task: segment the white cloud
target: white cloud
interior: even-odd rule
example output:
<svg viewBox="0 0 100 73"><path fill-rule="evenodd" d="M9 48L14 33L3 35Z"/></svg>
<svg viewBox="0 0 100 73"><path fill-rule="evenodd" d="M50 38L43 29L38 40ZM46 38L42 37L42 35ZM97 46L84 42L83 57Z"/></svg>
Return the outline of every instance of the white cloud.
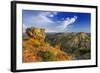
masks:
<svg viewBox="0 0 100 73"><path fill-rule="evenodd" d="M26 29L30 27L32 27L32 25L23 24L23 31L24 33Z"/></svg>
<svg viewBox="0 0 100 73"><path fill-rule="evenodd" d="M50 14L49 17L54 17L54 15L52 14Z"/></svg>
<svg viewBox="0 0 100 73"><path fill-rule="evenodd" d="M43 12L39 13L37 16L33 16L32 15L31 20L34 20L29 22L32 24L23 24L23 32L25 32L26 28L33 27L43 28L48 29L49 25L52 26L50 25L55 23L55 22L49 19L48 16L51 15L53 16L53 14L58 14L55 12Z"/></svg>
<svg viewBox="0 0 100 73"><path fill-rule="evenodd" d="M37 23L35 24L41 23L42 24L43 22L43 24L46 23L53 23L53 21L51 21L47 16L41 15L36 16L38 17L33 18L33 22ZM39 25L40 25L40 24L39 24Z"/></svg>
<svg viewBox="0 0 100 73"><path fill-rule="evenodd" d="M60 26L57 26L57 28L63 30L68 27L68 26L72 24L77 20L77 16L73 16L75 17L69 18L69 17L64 20Z"/></svg>
<svg viewBox="0 0 100 73"><path fill-rule="evenodd" d="M54 23L49 17L48 19L48 15L49 15L53 16L53 13L51 12L40 12L42 13L38 13L40 14L34 17L33 17L32 21L33 19L33 24L35 24L37 26L43 26L48 25Z"/></svg>
<svg viewBox="0 0 100 73"><path fill-rule="evenodd" d="M23 32L25 32L26 28L27 28L29 27L25 24L23 24Z"/></svg>
<svg viewBox="0 0 100 73"><path fill-rule="evenodd" d="M58 22L58 23L54 21L49 18L48 17L48 16L52 17L58 14L56 13L58 12L42 12L37 15L38 16L33 16L32 19L34 21L30 21L33 23L31 24L27 24L29 25L23 24L23 32L25 32L25 29L29 27L33 27L44 28L46 29L46 32L59 32L62 31L60 32L66 31L64 29L68 27L66 26L70 26L69 25L74 23L76 21L77 17L78 16L75 16L71 18L67 17L68 18L64 19L63 20Z"/></svg>
<svg viewBox="0 0 100 73"><path fill-rule="evenodd" d="M42 12L38 15L48 16L53 15L51 16L57 15L58 12Z"/></svg>

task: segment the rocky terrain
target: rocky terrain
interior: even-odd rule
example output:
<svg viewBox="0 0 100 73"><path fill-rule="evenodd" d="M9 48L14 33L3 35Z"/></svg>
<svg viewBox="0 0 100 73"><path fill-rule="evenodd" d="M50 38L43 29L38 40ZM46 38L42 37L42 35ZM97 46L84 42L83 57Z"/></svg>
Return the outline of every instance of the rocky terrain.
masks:
<svg viewBox="0 0 100 73"><path fill-rule="evenodd" d="M50 33L48 34L47 32L46 41L47 41L53 45L51 46L54 46L59 43L61 44L61 48L60 49L73 57L74 60L89 59L91 58L90 54L91 50L90 47L91 49L91 37L90 33L78 32L77 33L73 32L71 33L58 33L54 34Z"/></svg>
<svg viewBox="0 0 100 73"><path fill-rule="evenodd" d="M61 50L61 45L59 43L54 46L50 45L52 44L47 41L46 40L46 36L48 35L45 34L45 30L41 28L27 28L25 34L23 36L23 52L22 57L23 55L22 59L23 57L22 61L25 63L34 62L41 62L46 61L44 62L51 61L58 61L71 60L72 58L72 56L67 54L67 53Z"/></svg>
<svg viewBox="0 0 100 73"><path fill-rule="evenodd" d="M27 28L25 33L23 33L23 53L22 57L23 59L21 60L25 63L34 62L41 62L56 61L61 61L76 60L86 60L91 58L91 35L90 33L80 32L60 33L45 33L45 29L40 28L36 28L32 27L31 28Z"/></svg>

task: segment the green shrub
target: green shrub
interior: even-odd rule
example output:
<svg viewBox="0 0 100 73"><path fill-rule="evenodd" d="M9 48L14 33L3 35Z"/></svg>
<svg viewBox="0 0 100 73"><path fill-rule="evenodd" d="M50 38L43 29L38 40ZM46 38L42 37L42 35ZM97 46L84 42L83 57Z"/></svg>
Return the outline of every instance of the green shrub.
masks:
<svg viewBox="0 0 100 73"><path fill-rule="evenodd" d="M42 55L43 61L55 61L56 59L52 53L48 51L44 52L42 52Z"/></svg>

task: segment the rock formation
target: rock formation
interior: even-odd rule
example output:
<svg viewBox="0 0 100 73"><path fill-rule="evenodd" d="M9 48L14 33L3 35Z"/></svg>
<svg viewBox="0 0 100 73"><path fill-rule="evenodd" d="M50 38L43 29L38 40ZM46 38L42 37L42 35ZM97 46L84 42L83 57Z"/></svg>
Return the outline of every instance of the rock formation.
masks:
<svg viewBox="0 0 100 73"><path fill-rule="evenodd" d="M45 41L45 35L46 37L45 30L41 28L27 28L26 30L27 38L26 36L23 40L23 52L22 57L23 55L22 59L23 57L22 61L25 63L31 62L35 62L50 61L58 61L71 60L71 56L68 55L64 52L60 50L60 45L56 45L55 47L51 46L48 42Z"/></svg>

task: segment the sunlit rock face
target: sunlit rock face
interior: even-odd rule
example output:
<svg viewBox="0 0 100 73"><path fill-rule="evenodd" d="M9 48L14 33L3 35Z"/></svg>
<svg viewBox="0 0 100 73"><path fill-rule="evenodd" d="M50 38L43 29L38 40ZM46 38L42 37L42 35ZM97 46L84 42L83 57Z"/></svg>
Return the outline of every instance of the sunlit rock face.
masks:
<svg viewBox="0 0 100 73"><path fill-rule="evenodd" d="M41 39L45 39L45 29L39 28L34 28L30 27L32 28L27 28L26 31L27 35L30 37Z"/></svg>
<svg viewBox="0 0 100 73"><path fill-rule="evenodd" d="M46 36L45 29L40 28L36 28L32 27L31 28L27 28L26 31L26 33L24 34L28 35L24 37L23 42L23 49L22 54L23 58L22 56L22 61L25 63L33 62L37 62L50 61L58 61L71 60L72 58L72 57L68 55L68 54L62 51L60 46L62 45L58 44L55 44L57 45L53 46L47 41L45 41Z"/></svg>

